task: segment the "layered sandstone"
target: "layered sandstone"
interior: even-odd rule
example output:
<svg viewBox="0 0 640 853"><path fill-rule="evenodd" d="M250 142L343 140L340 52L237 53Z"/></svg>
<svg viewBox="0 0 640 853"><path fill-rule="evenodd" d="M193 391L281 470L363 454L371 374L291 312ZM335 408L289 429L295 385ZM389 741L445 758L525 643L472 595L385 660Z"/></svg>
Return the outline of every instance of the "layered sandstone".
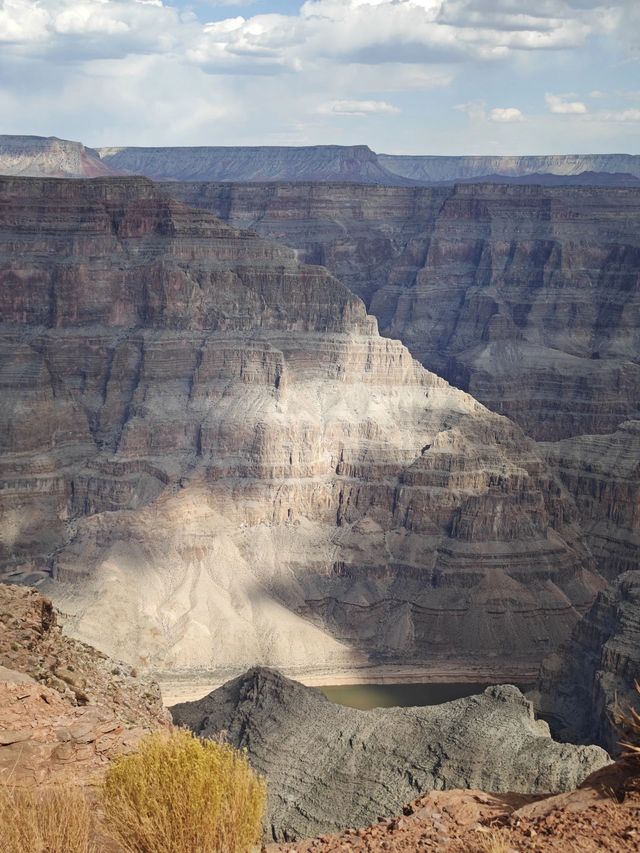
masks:
<svg viewBox="0 0 640 853"><path fill-rule="evenodd" d="M640 572L632 571L621 575L613 585L602 592L590 610L575 628L570 641L559 653L555 653L545 660L539 679L537 703L550 718L555 729L561 737L584 743L600 743L615 754L620 751L621 732L617 723L619 712L628 713L629 708L638 706L636 683L640 682Z"/></svg>
<svg viewBox="0 0 640 853"><path fill-rule="evenodd" d="M573 789L591 773L610 762L607 753L596 747L579 747L553 742L546 723L534 719L532 706L514 686L491 687L480 695L432 707L386 708L362 711L330 703L319 691L287 679L273 670L255 668L196 702L180 704L171 709L175 724L188 726L201 737L225 738L237 748L246 748L252 765L269 779L268 823L274 840L318 834L371 823L379 816L396 814L411 797L424 791L463 787L495 792L546 793Z"/></svg>
<svg viewBox="0 0 640 853"><path fill-rule="evenodd" d="M380 338L361 301L321 267L301 266L293 252L172 200L143 178L86 181L0 180L0 308L2 319L2 563L5 577L43 581L64 610L71 631L122 659L163 670L232 672L258 661L290 669L346 668L362 661L464 661L493 669L501 655L524 675L564 639L602 584L576 526L574 503L518 428L419 366L399 342Z"/></svg>
<svg viewBox="0 0 640 853"><path fill-rule="evenodd" d="M533 437L552 440L580 434L612 432L624 419L640 417L640 192L636 189L486 185L461 185L451 188L405 188L304 184L257 185L181 184L166 187L174 196L299 250L301 259L324 264L366 302L385 336L399 338L426 367L477 397L490 408L514 419Z"/></svg>

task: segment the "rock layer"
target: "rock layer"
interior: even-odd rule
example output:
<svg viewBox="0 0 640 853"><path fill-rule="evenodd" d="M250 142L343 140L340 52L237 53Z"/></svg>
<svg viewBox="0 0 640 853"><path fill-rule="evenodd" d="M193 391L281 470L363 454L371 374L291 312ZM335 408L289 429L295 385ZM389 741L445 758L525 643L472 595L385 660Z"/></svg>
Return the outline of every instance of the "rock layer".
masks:
<svg viewBox="0 0 640 853"><path fill-rule="evenodd" d="M630 570L640 570L640 420L623 422L614 433L602 435L584 435L552 443L540 444L540 449L575 500L587 541L601 573L613 581L618 575Z"/></svg>
<svg viewBox="0 0 640 853"><path fill-rule="evenodd" d="M497 656L506 655L528 672L564 639L601 586L576 526L573 502L517 427L419 366L399 342L380 338L362 303L324 269L300 265L293 252L172 200L143 178L86 181L0 180L0 297L2 352L2 565L6 577L43 581L62 605L70 630L118 657L159 669L233 671L258 661L291 668L344 667L362 659L425 662L435 658L495 665Z"/></svg>
<svg viewBox="0 0 640 853"><path fill-rule="evenodd" d="M202 737L225 737L235 746L247 749L252 765L269 779L268 819L274 841L369 824L379 815L398 813L404 803L421 791L461 787L525 793L556 792L573 788L595 770L609 763L608 755L596 747L578 747L552 742L546 724L534 719L532 707L514 686L489 687L482 695L430 707L414 708L389 708L360 711L333 704L318 691L285 678L275 671L255 668L198 701L172 707L174 723L187 726Z"/></svg>
<svg viewBox="0 0 640 853"><path fill-rule="evenodd" d="M617 711L639 706L635 684L640 681L640 571L622 574L614 584L599 595L594 605L576 627L569 643L558 653L553 654L544 662L539 679L537 704L552 720L553 727L561 737L584 743L600 743L613 753L619 752L621 734L616 724Z"/></svg>

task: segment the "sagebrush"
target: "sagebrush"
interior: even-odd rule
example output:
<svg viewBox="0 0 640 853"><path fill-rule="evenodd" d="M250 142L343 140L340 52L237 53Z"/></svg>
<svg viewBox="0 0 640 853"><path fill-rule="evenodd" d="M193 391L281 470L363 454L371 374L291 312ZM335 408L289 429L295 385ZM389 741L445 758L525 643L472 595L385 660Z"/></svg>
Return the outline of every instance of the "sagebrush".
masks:
<svg viewBox="0 0 640 853"><path fill-rule="evenodd" d="M199 739L184 729L169 734L161 733L147 736L134 754L118 757L106 774L103 793L103 804L109 829L127 853L246 853L260 840L266 798L266 783L251 769L246 755L228 745Z"/></svg>
<svg viewBox="0 0 640 853"><path fill-rule="evenodd" d="M0 852L5 853L97 853L92 840L94 829L91 807L80 789L65 785L36 788L21 788L3 783L0 787Z"/></svg>

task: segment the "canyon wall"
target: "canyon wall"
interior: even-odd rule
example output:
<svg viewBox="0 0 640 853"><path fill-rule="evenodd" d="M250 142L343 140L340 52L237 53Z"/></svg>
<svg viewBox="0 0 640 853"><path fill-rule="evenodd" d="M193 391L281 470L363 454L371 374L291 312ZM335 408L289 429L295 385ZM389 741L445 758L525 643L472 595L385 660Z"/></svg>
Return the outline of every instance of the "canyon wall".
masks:
<svg viewBox="0 0 640 853"><path fill-rule="evenodd" d="M158 670L231 672L256 661L298 670L350 667L366 661L458 661L516 675L530 674L544 655L562 642L603 584L582 541L574 501L518 427L420 366L399 341L381 338L363 303L321 266L302 266L294 252L173 200L144 178L73 181L0 178L0 331L2 342L1 561L4 578L41 582L61 606L70 631L121 659Z"/></svg>
<svg viewBox="0 0 640 853"><path fill-rule="evenodd" d="M485 405L516 420L532 437L549 440L615 430L623 420L640 417L640 192L636 189L486 185L460 185L453 188L402 188L305 184L254 185L232 184L167 184L173 196L207 209L229 221L296 248L302 260L324 264L354 292L361 296L378 320L382 334L400 339L425 366L480 399Z"/></svg>
<svg viewBox="0 0 640 853"><path fill-rule="evenodd" d="M640 571L630 571L620 576L614 584L600 594L587 615L577 624L570 641L562 649L545 660L539 678L537 704L549 717L555 730L561 738L583 743L599 743L614 754L620 753L620 741L623 735L617 724L618 712L628 713L630 708L638 708L638 693L635 685L640 681Z"/></svg>

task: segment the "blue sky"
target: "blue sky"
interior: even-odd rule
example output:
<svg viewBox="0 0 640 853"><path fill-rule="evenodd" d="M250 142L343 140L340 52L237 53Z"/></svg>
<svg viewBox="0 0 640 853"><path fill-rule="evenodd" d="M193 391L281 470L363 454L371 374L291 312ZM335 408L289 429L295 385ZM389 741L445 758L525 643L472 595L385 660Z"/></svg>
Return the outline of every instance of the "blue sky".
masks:
<svg viewBox="0 0 640 853"><path fill-rule="evenodd" d="M494 154L621 152L640 153L640 0L306 0L256 0L252 3L203 0L0 0L0 132L51 135L81 140L90 145L369 144L374 150L392 153Z"/></svg>

